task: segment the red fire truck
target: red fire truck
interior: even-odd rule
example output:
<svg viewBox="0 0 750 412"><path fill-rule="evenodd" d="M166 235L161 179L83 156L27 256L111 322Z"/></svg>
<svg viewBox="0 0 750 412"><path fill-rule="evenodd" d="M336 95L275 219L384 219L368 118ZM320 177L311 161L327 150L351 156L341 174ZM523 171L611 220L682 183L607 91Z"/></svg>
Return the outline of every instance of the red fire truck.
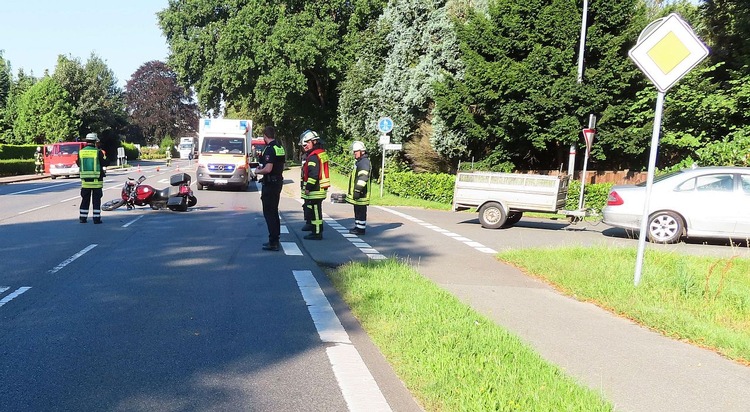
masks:
<svg viewBox="0 0 750 412"><path fill-rule="evenodd" d="M44 163L45 173L48 173L53 180L60 176L75 176L79 175L79 169L75 162L78 158L78 153L80 149L86 146L86 142L61 142L49 144L44 146Z"/></svg>

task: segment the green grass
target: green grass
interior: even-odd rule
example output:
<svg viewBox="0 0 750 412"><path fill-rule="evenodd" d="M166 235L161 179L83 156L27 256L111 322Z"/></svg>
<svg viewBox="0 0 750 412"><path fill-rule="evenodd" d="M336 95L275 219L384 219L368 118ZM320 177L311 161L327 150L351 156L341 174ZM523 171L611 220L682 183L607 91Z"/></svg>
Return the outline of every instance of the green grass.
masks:
<svg viewBox="0 0 750 412"><path fill-rule="evenodd" d="M501 260L513 264L528 273L547 281L564 293L583 301L590 301L617 314L628 318L671 337L713 349L727 357L743 363L750 362L750 259L690 256L651 250L646 252L639 286L635 287L633 282L637 250L631 248L575 247L556 249L527 249L506 251L498 255Z"/></svg>
<svg viewBox="0 0 750 412"><path fill-rule="evenodd" d="M420 275L404 263L389 260L369 263L351 263L329 273L334 284L368 333L412 393L427 411L610 411L614 407L597 393L578 384L555 366L549 364L516 337Z"/></svg>
<svg viewBox="0 0 750 412"><path fill-rule="evenodd" d="M389 193L384 188L383 196L381 197L380 187L377 181L373 181L371 188L371 205L384 206L402 206L423 208L427 209L450 210L453 205L419 199L407 199L399 197ZM331 189L338 192L346 192L349 182L349 177L331 171L331 183L335 189Z"/></svg>

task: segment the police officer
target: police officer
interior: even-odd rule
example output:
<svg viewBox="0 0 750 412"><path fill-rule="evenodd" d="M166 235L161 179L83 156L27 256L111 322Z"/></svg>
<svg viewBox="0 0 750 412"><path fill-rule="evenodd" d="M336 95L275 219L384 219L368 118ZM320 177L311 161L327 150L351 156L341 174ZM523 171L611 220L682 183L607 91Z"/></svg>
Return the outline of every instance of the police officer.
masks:
<svg viewBox="0 0 750 412"><path fill-rule="evenodd" d="M327 190L330 186L328 155L321 144L319 135L315 131L307 130L301 134L301 139L306 155L305 160L302 166L302 179L301 196L304 202L304 215L310 226L303 227L303 230L310 229L311 233L305 236L304 239L317 240L321 240L323 228L322 204L327 195Z"/></svg>
<svg viewBox="0 0 750 412"><path fill-rule="evenodd" d="M352 204L354 208L355 227L348 231L352 234L362 235L366 234L367 207L370 202L370 184L371 164L367 155L366 148L363 142L359 141L355 141L352 146L352 150L355 160L355 166L350 175L350 180L348 190L346 197L346 202Z"/></svg>
<svg viewBox="0 0 750 412"><path fill-rule="evenodd" d="M79 210L79 223L86 223L90 205L93 203L93 220L94 224L98 224L102 223L101 216L101 203L103 183L103 179L105 175L104 163L105 159L103 152L97 146L99 139L96 133L88 133L85 138L87 145L79 151L78 158L76 162L79 167L81 182L81 202Z"/></svg>
<svg viewBox="0 0 750 412"><path fill-rule="evenodd" d="M259 168L256 168L255 174L263 175L262 181L261 198L264 217L266 221L269 234L269 241L261 246L265 250L278 251L280 247L280 221L278 209L283 183L283 171L285 164L285 150L275 139L275 128L271 126L267 126L264 130L263 135L266 146L259 160Z"/></svg>
<svg viewBox="0 0 750 412"><path fill-rule="evenodd" d="M41 146L37 146L36 151L34 155L35 165L35 173L41 175L45 174L44 173L44 156L42 152Z"/></svg>

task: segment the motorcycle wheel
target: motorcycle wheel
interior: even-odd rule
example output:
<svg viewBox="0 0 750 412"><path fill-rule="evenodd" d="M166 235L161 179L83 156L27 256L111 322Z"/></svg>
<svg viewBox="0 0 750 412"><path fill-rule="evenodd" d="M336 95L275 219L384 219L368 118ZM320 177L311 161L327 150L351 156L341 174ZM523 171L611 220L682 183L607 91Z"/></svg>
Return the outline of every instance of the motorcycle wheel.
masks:
<svg viewBox="0 0 750 412"><path fill-rule="evenodd" d="M189 196L187 205L188 207L192 207L196 205L197 203L197 198L194 196Z"/></svg>
<svg viewBox="0 0 750 412"><path fill-rule="evenodd" d="M117 199L109 201L108 201L104 203L101 205L101 209L105 211L111 211L116 209L120 207L126 203L125 200L121 199Z"/></svg>

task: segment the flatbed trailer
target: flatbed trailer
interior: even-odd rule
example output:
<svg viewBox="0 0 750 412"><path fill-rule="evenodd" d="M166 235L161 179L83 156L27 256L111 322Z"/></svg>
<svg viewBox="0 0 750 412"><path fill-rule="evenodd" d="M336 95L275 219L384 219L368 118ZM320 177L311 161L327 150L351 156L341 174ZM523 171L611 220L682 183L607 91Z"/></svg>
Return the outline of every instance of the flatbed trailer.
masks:
<svg viewBox="0 0 750 412"><path fill-rule="evenodd" d="M560 213L571 219L578 220L586 216L585 211L577 211L564 210L570 179L569 175L548 176L544 175L505 173L474 171L476 172L461 172L457 174L455 183L452 210L457 211L475 208L478 212L481 225L486 228L495 229L509 227L517 223L522 217L524 212Z"/></svg>

